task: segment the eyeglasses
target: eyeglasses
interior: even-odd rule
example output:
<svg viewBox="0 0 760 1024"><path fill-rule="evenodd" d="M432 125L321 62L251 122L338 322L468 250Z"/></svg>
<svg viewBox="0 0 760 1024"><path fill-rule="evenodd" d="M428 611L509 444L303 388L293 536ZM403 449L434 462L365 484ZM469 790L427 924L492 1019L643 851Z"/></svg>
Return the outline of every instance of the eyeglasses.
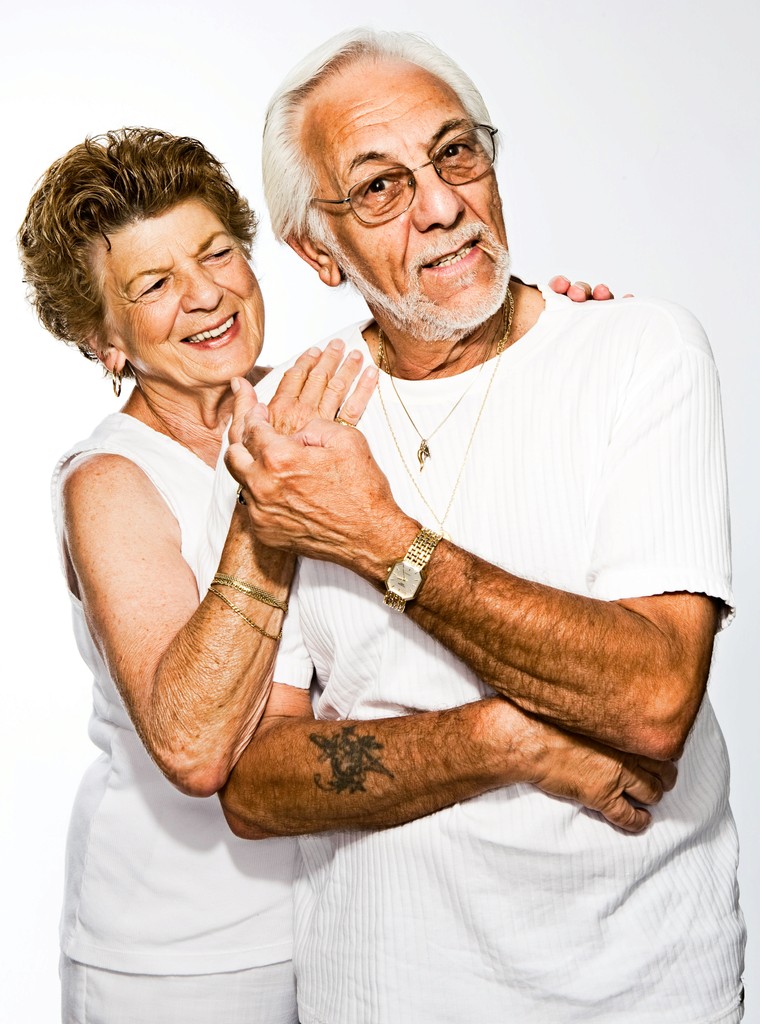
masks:
<svg viewBox="0 0 760 1024"><path fill-rule="evenodd" d="M415 173L431 164L440 179L450 185L457 186L476 181L491 170L495 157L495 137L498 129L485 125L477 125L445 141L434 153L431 159L414 169L399 165L390 167L359 181L350 188L346 197L341 199L326 199L314 197L311 202L335 205L347 204L361 222L370 225L378 225L394 219L408 210L412 204L416 193Z"/></svg>

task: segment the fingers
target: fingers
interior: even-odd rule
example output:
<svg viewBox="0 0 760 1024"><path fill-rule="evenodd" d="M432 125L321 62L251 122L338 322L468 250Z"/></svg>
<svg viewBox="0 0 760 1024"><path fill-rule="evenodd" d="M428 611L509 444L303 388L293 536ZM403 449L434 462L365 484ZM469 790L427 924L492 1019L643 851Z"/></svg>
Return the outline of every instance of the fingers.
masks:
<svg viewBox="0 0 760 1024"><path fill-rule="evenodd" d="M619 787L597 808L607 820L628 832L637 833L646 829L651 822L651 813L637 804L657 804L665 792L671 790L675 784L678 770L672 761L662 762L643 757L632 758L633 763L623 767Z"/></svg>
<svg viewBox="0 0 760 1024"><path fill-rule="evenodd" d="M348 375L352 382L361 364L355 366L354 374L350 376L350 370L338 377L338 372L345 347L341 339L333 339L327 345L308 375L299 396L299 404L314 410L319 410L327 389L332 385L332 392L343 390L332 414L336 411L345 392L345 381ZM328 397L325 404L331 404ZM336 377L339 383L333 383Z"/></svg>
<svg viewBox="0 0 760 1024"><path fill-rule="evenodd" d="M302 354L295 362L283 375L272 400L278 398L295 399L299 398L309 374L316 365L322 353L318 347L312 347Z"/></svg>
<svg viewBox="0 0 760 1024"><path fill-rule="evenodd" d="M634 834L642 832L651 824L651 814L645 809L631 804L622 794L613 798L606 805L597 808L607 821L627 832Z"/></svg>
<svg viewBox="0 0 760 1024"><path fill-rule="evenodd" d="M335 417L359 372L363 362L363 355L357 350L350 352L334 374L329 378L320 395L316 388L314 396L317 401L316 409L321 417L331 420ZM313 374L309 378L310 382Z"/></svg>
<svg viewBox="0 0 760 1024"><path fill-rule="evenodd" d="M340 339L331 340L322 352L318 349L309 349L286 371L269 405L271 423L283 434L295 433L316 417L332 420L341 408L362 367L363 354L354 350L343 360L344 344ZM350 423L355 424L363 412L374 386L371 373L366 377L362 376L361 382L352 396L344 420L354 416Z"/></svg>
<svg viewBox="0 0 760 1024"><path fill-rule="evenodd" d="M587 282L579 281L570 285L566 293L569 298L576 302L583 302L589 300L592 296L592 291L591 287Z"/></svg>
<svg viewBox="0 0 760 1024"><path fill-rule="evenodd" d="M561 275L558 275L549 280L549 285L557 294L566 294L571 285L569 279Z"/></svg>
<svg viewBox="0 0 760 1024"><path fill-rule="evenodd" d="M370 398L376 387L379 375L377 368L373 366L369 366L364 370L350 395L339 409L341 419L354 425L358 423L365 410Z"/></svg>
<svg viewBox="0 0 760 1024"><path fill-rule="evenodd" d="M554 276L549 282L549 286L557 293L566 295L574 302L584 302L593 299L599 301L605 301L615 298L607 285L602 283L596 285L593 289L588 283L581 281L571 283L569 279L563 275Z"/></svg>
<svg viewBox="0 0 760 1024"><path fill-rule="evenodd" d="M229 431L230 444L238 442L242 439L245 418L257 403L256 392L246 378L235 377L229 382L234 396L233 416Z"/></svg>
<svg viewBox="0 0 760 1024"><path fill-rule="evenodd" d="M245 484L246 473L253 467L254 460L246 447L241 442L234 442L227 450L224 456L225 463L230 473L239 484Z"/></svg>

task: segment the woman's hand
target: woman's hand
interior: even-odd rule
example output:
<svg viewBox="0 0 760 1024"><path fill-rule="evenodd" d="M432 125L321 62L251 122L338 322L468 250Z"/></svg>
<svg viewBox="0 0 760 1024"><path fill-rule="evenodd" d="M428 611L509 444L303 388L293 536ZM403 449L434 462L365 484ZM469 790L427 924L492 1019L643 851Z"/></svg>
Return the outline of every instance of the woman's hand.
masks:
<svg viewBox="0 0 760 1024"><path fill-rule="evenodd" d="M606 284L598 284L592 288L589 284L583 281L578 281L571 283L569 279L563 275L558 275L549 280L549 285L555 293L567 295L573 302L584 302L592 299L598 301L606 301L615 297ZM632 297L631 293L626 293L623 297Z"/></svg>
<svg viewBox="0 0 760 1024"><path fill-rule="evenodd" d="M359 376L363 360L362 352L355 350L343 359L345 345L339 338L329 342L323 352L314 347L304 352L284 374L274 395L267 405L269 423L279 434L288 435L296 433L314 419L333 420L339 413L341 421L356 426L377 383L378 373L374 366L367 367ZM230 443L234 444L242 439L246 418L257 403L255 392L247 381L236 377L231 383L235 399L232 424L230 428Z"/></svg>

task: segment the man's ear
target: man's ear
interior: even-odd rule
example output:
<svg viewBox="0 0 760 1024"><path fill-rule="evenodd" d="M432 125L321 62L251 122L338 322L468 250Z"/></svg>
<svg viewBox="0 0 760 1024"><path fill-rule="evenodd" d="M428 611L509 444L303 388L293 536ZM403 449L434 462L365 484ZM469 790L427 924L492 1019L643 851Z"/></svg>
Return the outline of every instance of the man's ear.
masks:
<svg viewBox="0 0 760 1024"><path fill-rule="evenodd" d="M306 262L318 273L321 281L328 286L335 287L342 283L344 279L341 269L333 256L318 245L314 244L310 239L303 239L291 236L286 239L288 245Z"/></svg>

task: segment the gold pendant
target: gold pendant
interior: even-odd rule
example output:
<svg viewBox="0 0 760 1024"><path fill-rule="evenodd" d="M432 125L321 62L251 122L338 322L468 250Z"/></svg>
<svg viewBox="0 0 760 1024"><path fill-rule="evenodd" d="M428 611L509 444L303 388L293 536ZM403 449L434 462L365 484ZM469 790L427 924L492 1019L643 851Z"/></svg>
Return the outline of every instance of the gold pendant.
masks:
<svg viewBox="0 0 760 1024"><path fill-rule="evenodd" d="M431 454L426 440L422 439L418 449L417 456L420 467L420 473L424 468L425 461L431 457Z"/></svg>

